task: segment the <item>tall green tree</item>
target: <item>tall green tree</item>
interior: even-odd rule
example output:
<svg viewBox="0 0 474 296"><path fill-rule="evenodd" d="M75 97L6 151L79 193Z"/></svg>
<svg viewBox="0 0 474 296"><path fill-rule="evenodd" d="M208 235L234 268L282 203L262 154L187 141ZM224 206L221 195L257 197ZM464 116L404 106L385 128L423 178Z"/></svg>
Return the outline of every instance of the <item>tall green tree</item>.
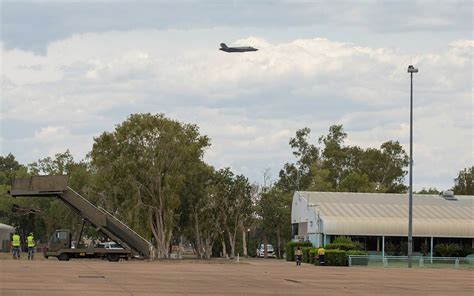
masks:
<svg viewBox="0 0 474 296"><path fill-rule="evenodd" d="M308 143L310 130L306 128L297 131L296 136L290 140L290 146L296 151L292 152L297 159L296 163L287 163L281 171L277 186L286 191L302 190L323 191L375 192L405 192L407 187L403 184L408 162L408 157L400 144L396 141L388 141L382 144L379 149L375 148L363 149L357 146L344 145L347 134L344 130L342 125L334 125L329 128L328 134L320 137L318 142L319 147Z"/></svg>
<svg viewBox="0 0 474 296"><path fill-rule="evenodd" d="M276 241L276 249L278 253L278 257L281 258L282 254L283 244L291 237L291 231L290 227L291 223L291 213L292 193L281 190L278 186L273 186L270 190L261 194L261 197L257 205L257 213L261 220L261 226L266 239L274 237Z"/></svg>
<svg viewBox="0 0 474 296"><path fill-rule="evenodd" d="M347 151L348 149L343 146L344 141L348 135L344 132L342 125L334 125L329 128L329 133L325 136L321 136L319 139L319 144L323 146L322 149L323 168L329 170L329 175L328 177L331 183L333 188L338 188L339 185L346 172L349 159Z"/></svg>
<svg viewBox="0 0 474 296"><path fill-rule="evenodd" d="M311 173L311 169L318 162L320 151L315 145L309 143L309 141L311 130L306 127L297 131L295 137L290 139L289 144L293 151L293 155L297 159L296 163L286 163L283 168L279 173L279 179L276 185L286 191L302 190L306 189L310 186L312 177Z"/></svg>
<svg viewBox="0 0 474 296"><path fill-rule="evenodd" d="M227 167L216 172L216 174L212 188L213 194L220 205L219 210L219 221L222 226L221 231L222 235L221 238L223 253L225 257L227 247L226 246L226 241L229 241L230 251L230 257L234 259L235 255L237 237L242 231L243 222L252 215L252 211L251 186L247 178L242 175L236 175Z"/></svg>
<svg viewBox="0 0 474 296"><path fill-rule="evenodd" d="M179 216L180 196L188 173L195 166L201 162L205 148L209 146L208 137L200 135L197 125L185 124L167 118L162 114L133 114L124 122L117 126L113 132L105 132L95 140L91 154L92 164L97 175L98 185L105 190L104 195L113 201L114 213L122 217L126 217L127 205L134 204L138 205L139 209L145 209L144 215L155 242L158 258L169 258L169 247L174 227Z"/></svg>
<svg viewBox="0 0 474 296"><path fill-rule="evenodd" d="M8 155L4 156L0 156L0 223L3 223L18 226L17 221L19 214L20 216L19 210L28 206L26 205L20 204L18 200L10 196L7 192L10 190L11 182L14 177L23 177L28 175L27 168L23 165L18 162L13 154L9 153ZM29 210L27 212L26 208L21 215L28 214Z"/></svg>
<svg viewBox="0 0 474 296"><path fill-rule="evenodd" d="M222 227L219 222L219 218L220 204L217 199L217 195L213 187L214 177L216 173L212 167L203 162L193 168L185 182L183 190L180 213L181 213L179 226L187 235L190 240L194 242L194 246L197 257L202 259L204 258L209 259L212 254L213 245L218 237Z"/></svg>
<svg viewBox="0 0 474 296"><path fill-rule="evenodd" d="M465 168L459 172L457 177L455 179L455 184L453 188L454 193L458 195L474 195L474 166L470 166L472 167Z"/></svg>
<svg viewBox="0 0 474 296"><path fill-rule="evenodd" d="M14 154L9 153L8 155L4 156L0 156L0 185L10 185L12 180L15 176L20 177L27 175L27 168L19 163L15 158Z"/></svg>

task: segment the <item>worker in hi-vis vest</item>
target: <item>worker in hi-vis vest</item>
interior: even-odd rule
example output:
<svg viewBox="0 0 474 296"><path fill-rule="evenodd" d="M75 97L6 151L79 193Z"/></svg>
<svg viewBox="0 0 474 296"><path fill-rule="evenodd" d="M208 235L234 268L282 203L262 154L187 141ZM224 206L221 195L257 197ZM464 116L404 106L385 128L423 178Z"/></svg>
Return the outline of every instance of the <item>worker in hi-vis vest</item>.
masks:
<svg viewBox="0 0 474 296"><path fill-rule="evenodd" d="M33 260L35 248L35 245L33 233L30 233L28 237L27 236L28 253L28 260Z"/></svg>
<svg viewBox="0 0 474 296"><path fill-rule="evenodd" d="M324 265L325 263L325 249L322 247L321 246L318 250L318 254L319 262L320 265Z"/></svg>
<svg viewBox="0 0 474 296"><path fill-rule="evenodd" d="M20 258L20 235L19 235L15 232L12 237L12 242L11 242L13 257L15 260L19 260Z"/></svg>

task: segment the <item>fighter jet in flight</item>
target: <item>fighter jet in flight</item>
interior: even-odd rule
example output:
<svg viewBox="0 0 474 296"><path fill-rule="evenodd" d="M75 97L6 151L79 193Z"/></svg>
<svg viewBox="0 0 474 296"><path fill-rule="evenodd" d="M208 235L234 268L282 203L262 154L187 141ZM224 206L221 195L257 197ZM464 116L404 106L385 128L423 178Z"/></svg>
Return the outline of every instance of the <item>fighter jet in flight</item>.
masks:
<svg viewBox="0 0 474 296"><path fill-rule="evenodd" d="M221 43L220 46L222 47L218 50L221 50L229 53L238 52L242 52L257 51L258 49L249 46L245 47L228 47L225 43Z"/></svg>

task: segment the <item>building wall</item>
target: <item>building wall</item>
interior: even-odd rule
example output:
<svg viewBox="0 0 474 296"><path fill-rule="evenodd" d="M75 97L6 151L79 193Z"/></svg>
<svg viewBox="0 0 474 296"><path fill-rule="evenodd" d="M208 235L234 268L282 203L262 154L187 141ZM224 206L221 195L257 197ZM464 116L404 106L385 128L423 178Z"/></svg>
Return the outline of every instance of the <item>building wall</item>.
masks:
<svg viewBox="0 0 474 296"><path fill-rule="evenodd" d="M10 250L10 246L11 236L14 231L13 229L8 229L0 228L0 252L9 252Z"/></svg>
<svg viewBox="0 0 474 296"><path fill-rule="evenodd" d="M318 246L322 244L322 220L318 218L317 210L315 205L308 204L306 199L298 195L297 191L293 198L291 218L291 224L298 224L298 233L293 236L292 241L309 241L313 243L313 245Z"/></svg>

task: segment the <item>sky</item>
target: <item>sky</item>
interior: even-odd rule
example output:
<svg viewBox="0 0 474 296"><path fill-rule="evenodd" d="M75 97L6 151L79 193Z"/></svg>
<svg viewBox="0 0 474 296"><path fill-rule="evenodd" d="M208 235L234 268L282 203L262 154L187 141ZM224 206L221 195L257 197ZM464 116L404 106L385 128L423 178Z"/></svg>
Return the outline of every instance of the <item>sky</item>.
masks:
<svg viewBox="0 0 474 296"><path fill-rule="evenodd" d="M141 112L160 113L183 122L197 124L201 132L211 138L212 146L206 151L205 160L217 168L230 166L235 173L246 175L253 182L262 183L264 172L269 169L271 179L276 180L284 163L294 161L288 142L298 129L310 127L312 144L334 124L343 124L348 136L345 144L379 148L382 142L397 140L409 151L409 96L410 78L406 67L411 64L420 69L414 76L414 190L431 187L450 189L459 171L474 164L473 63L473 1L220 1L0 1L1 25L0 51L1 155L12 153L24 165L69 149L76 160L82 160L92 148L93 139L105 131L111 131L131 114ZM248 45L260 48L256 53L230 54L217 50L221 41L231 45Z"/></svg>

